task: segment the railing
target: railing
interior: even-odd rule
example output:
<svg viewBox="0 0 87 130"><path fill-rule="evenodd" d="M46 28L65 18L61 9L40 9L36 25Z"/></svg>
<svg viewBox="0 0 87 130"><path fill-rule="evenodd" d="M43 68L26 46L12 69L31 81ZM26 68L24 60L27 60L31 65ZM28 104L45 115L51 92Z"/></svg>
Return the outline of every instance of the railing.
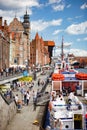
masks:
<svg viewBox="0 0 87 130"><path fill-rule="evenodd" d="M9 97L8 98L3 95L4 94L0 92L1 97L3 98L7 105L8 103L8 105L12 102L16 100L14 100L14 96L13 94L11 98L9 94Z"/></svg>
<svg viewBox="0 0 87 130"><path fill-rule="evenodd" d="M8 77L4 76L1 78L0 79L0 85L3 84L10 82L14 80L16 80L22 77L23 77L23 73L15 73L17 74L10 75L6 76Z"/></svg>

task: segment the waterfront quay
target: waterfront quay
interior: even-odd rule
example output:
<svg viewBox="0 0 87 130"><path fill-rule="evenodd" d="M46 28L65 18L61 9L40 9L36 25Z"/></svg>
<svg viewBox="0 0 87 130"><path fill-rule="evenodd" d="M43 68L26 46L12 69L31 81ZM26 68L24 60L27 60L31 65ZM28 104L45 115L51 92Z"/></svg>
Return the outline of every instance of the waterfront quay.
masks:
<svg viewBox="0 0 87 130"><path fill-rule="evenodd" d="M25 130L37 130L41 129L43 130L44 119L45 115L46 108L47 102L50 100L48 100L45 102L44 103L43 97L44 96L40 97L41 100L38 102L41 104L37 104L36 109L37 110L34 110L33 97L32 95L33 89L36 93L38 89L41 93L42 94L46 94L47 97L49 95L45 93L49 93L50 91L49 82L45 87L45 89L43 85L39 85L38 87L38 79L39 79L45 83L47 82L47 78L49 77L49 73L47 72L44 76L43 74L42 76L40 71L37 75L35 80L33 80L34 85L30 92L31 92L31 95L30 100L28 105L26 105L22 102L21 107L22 108L18 111L16 106L14 102L14 111L13 109L12 111L13 108L11 105L13 103L9 103L8 106L3 99L2 101L2 97L0 94L1 98L0 96L1 101L0 106L1 106L0 109L0 130L20 130L18 129ZM21 95L20 88L16 90L12 90L12 91L15 97L18 94L20 100L22 101L22 96ZM23 85L25 86L23 86L25 90L27 90L29 86ZM5 113L7 112L7 110L9 114ZM8 108L10 111L9 113ZM1 105L4 104L4 106ZM40 102L43 101L42 103ZM11 114L11 110L12 112ZM7 121L6 119L7 117ZM39 97L38 99L39 100Z"/></svg>
<svg viewBox="0 0 87 130"><path fill-rule="evenodd" d="M17 105L14 105L15 109L14 112L12 109L14 109L10 107L12 107L10 103L8 106L8 109L6 104L4 104L4 105L3 107L0 103L1 108L0 106L0 130L19 130L17 129L26 130L45 130L44 126L46 113L48 103L50 99L50 94L52 85L51 82L47 84L46 85L44 89L44 87L41 83L41 85L38 85L38 81L39 79L45 83L49 77L50 73L47 72L46 74L42 75L41 76L41 72L39 73L38 73L35 80L33 80L34 85L30 92L31 92L31 97L29 103L29 105L25 105L24 102L22 102L21 107L21 108L19 111L16 106ZM36 110L34 110L33 97L32 95L33 91L38 91L38 88L41 93L42 94L38 100L36 108ZM86 107L87 101L83 98L85 97L79 96L78 97L82 103L83 103L85 108L86 108L85 111L85 115L87 112L87 105ZM22 101L22 96L21 97L20 87L19 89L13 90L13 93L15 97L18 94L20 100ZM23 87L26 91L27 90L29 86L24 85ZM10 109L10 113L8 110L8 118L5 113L9 108ZM11 112L13 111L13 117L11 117ZM0 98L2 105L4 101L1 100L1 96ZM64 96L65 100L67 100L67 96ZM7 118L7 123L3 121L6 121L5 118ZM47 95L45 96L41 96L43 95ZM3 113L2 111L3 111L5 112ZM5 126L7 127L2 127ZM1 109L5 109L3 110Z"/></svg>

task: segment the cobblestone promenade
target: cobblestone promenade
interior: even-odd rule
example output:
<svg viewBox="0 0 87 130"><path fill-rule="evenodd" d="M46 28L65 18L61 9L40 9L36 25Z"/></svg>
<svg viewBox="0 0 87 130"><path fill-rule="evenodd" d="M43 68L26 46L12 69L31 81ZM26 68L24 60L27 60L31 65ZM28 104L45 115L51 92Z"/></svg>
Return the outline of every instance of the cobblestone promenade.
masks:
<svg viewBox="0 0 87 130"><path fill-rule="evenodd" d="M17 113L10 123L8 125L6 129L7 130L36 130L33 124L34 121L36 120L38 112L39 112L40 106L37 106L36 111L33 110L33 99L31 96L30 102L28 106L24 105L23 104L22 109L20 113ZM38 87L37 80L38 82L38 78L40 78L44 80L45 77L46 79L46 76L39 76L35 82L34 80L34 86L31 92L34 90L35 91L37 91L38 88L41 87L41 86ZM21 97L20 91L17 91L13 93L16 95L17 94L18 94L20 99ZM47 89L49 89L48 87Z"/></svg>

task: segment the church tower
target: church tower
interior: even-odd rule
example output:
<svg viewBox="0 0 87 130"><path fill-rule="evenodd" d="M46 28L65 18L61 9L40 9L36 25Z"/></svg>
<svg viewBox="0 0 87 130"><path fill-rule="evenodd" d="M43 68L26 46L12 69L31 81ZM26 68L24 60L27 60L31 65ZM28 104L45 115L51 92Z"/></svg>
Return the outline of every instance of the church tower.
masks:
<svg viewBox="0 0 87 130"><path fill-rule="evenodd" d="M28 34L29 35L30 30L30 26L29 15L28 16L27 11L26 9L26 14L24 16L24 23L23 21L24 32Z"/></svg>
<svg viewBox="0 0 87 130"><path fill-rule="evenodd" d="M23 24L22 22L24 28L24 32L27 36L27 56L26 65L29 66L30 56L30 27L29 14L27 14L27 10L26 8L26 13L23 18L24 18Z"/></svg>

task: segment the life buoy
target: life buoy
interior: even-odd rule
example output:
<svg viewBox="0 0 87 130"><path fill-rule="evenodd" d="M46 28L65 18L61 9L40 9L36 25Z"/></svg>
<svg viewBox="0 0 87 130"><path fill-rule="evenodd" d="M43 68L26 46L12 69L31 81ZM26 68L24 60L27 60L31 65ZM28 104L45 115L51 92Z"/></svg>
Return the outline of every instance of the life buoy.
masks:
<svg viewBox="0 0 87 130"><path fill-rule="evenodd" d="M87 80L87 74L83 73L78 73L74 76L76 76L76 78L83 80Z"/></svg>
<svg viewBox="0 0 87 130"><path fill-rule="evenodd" d="M64 80L64 75L59 73L53 73L52 78L52 80Z"/></svg>

